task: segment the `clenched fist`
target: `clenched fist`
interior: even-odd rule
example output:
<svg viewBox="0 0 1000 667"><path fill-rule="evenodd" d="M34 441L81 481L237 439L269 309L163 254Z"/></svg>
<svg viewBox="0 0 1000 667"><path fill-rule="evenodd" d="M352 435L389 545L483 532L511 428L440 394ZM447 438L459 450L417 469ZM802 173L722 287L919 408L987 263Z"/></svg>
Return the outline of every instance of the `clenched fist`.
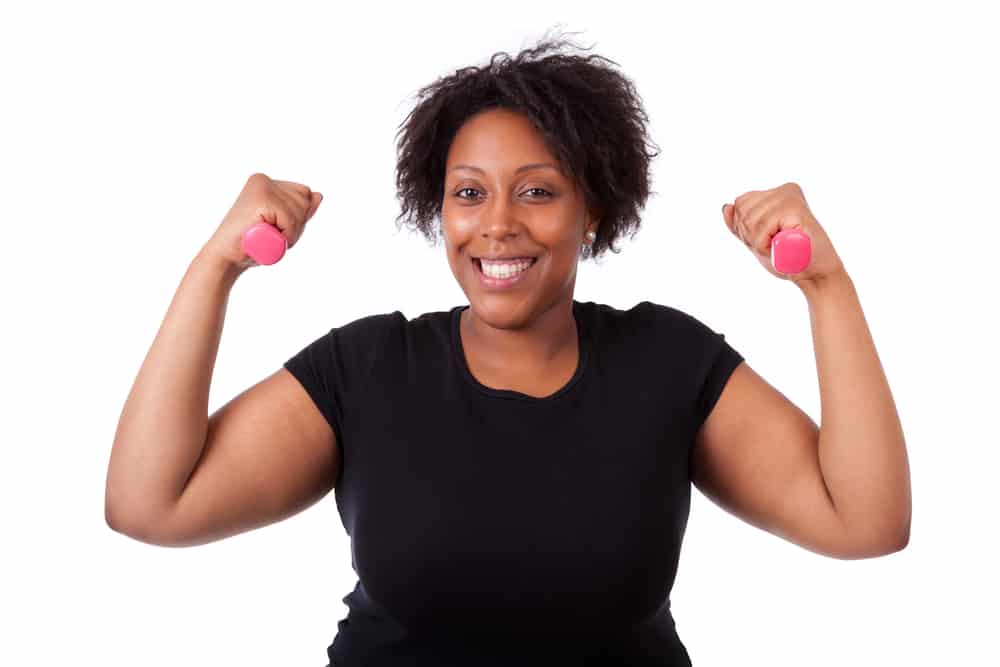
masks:
<svg viewBox="0 0 1000 667"><path fill-rule="evenodd" d="M240 194L214 234L206 244L204 251L241 270L258 264L241 249L242 236L253 224L265 222L275 226L286 239L289 248L294 247L304 230L306 224L315 213L323 198L321 193L312 191L308 186L290 181L274 180L261 173L255 173L249 177Z"/></svg>
<svg viewBox="0 0 1000 667"><path fill-rule="evenodd" d="M778 278L791 281L801 288L806 288L832 276L844 273L845 268L828 235L808 207L802 188L797 183L789 182L777 187L762 191L748 191L722 207L724 222L732 233L743 242L767 271ZM808 268L796 274L784 274L777 271L771 264L771 246L775 236L780 232L789 229L797 229L810 238L811 257Z"/></svg>

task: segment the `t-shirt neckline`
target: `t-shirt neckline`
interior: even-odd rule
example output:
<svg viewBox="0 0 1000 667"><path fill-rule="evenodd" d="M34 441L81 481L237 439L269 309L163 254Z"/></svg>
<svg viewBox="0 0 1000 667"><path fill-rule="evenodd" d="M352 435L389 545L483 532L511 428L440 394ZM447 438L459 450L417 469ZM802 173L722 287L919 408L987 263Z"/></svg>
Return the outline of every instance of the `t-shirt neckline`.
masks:
<svg viewBox="0 0 1000 667"><path fill-rule="evenodd" d="M578 346L578 363L574 374L565 385L552 394L544 397L537 397L513 390L488 387L477 380L468 367L460 334L460 319L462 311L469 309L469 305L457 306L452 309L450 326L452 351L460 373L468 383L480 392L491 397L518 400L525 403L538 404L546 404L557 401L568 394L572 389L580 383L589 365L590 350L588 330L580 312L581 304L574 299L572 303L572 309L577 328Z"/></svg>

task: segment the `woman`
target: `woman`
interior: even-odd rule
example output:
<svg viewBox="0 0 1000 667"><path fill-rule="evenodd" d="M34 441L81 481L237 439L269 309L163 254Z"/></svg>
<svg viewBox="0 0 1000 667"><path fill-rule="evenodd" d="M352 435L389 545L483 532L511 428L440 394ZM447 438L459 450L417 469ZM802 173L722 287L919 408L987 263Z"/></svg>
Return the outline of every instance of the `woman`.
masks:
<svg viewBox="0 0 1000 667"><path fill-rule="evenodd" d="M331 665L547 664L691 665L676 631L669 600L688 514L691 483L735 515L805 548L837 558L871 557L901 549L907 541L910 506L907 460L899 422L851 281L796 184L743 195L722 209L725 222L773 274L800 287L809 302L823 402L824 429L756 374L721 335L679 309L644 301L626 310L573 299L578 260L599 256L638 224L649 191L646 116L631 82L600 59L555 53L562 42L543 41L536 48L459 71L421 90L422 99L404 123L396 177L404 219L434 240L439 218L449 265L470 303L408 319L399 311L360 318L323 334L258 383L206 419L208 390L230 288L252 261L240 250L239 236L259 218L276 225L293 247L323 197L303 185L254 174L222 224L191 265L127 400L113 447L107 483L107 520L114 529L146 542L175 546L202 544L290 517L334 489L358 578L328 655ZM770 237L786 227L797 227L812 238L813 260L804 272L787 277L770 267Z"/></svg>

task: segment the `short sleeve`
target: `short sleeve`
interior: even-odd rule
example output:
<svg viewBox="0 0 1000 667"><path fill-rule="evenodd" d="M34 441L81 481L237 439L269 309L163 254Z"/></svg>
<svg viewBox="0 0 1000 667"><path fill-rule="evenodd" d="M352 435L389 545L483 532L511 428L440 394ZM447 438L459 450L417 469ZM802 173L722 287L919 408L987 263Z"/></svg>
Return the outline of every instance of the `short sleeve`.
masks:
<svg viewBox="0 0 1000 667"><path fill-rule="evenodd" d="M283 366L298 380L331 426L340 447L345 445L345 418L354 413L352 407L362 400L361 389L366 386L365 379L370 379L373 366L379 358L380 346L390 325L404 315L398 311L391 314L381 314L364 317L339 327L334 327L308 344L284 362Z"/></svg>
<svg viewBox="0 0 1000 667"><path fill-rule="evenodd" d="M690 408L692 433L696 433L713 409L729 378L744 358L726 339L725 334L718 332L693 315L674 307L646 301L640 304L652 312L658 334L671 342L671 349L676 351L677 355L667 366L674 373L679 373L685 380L677 386L683 386L683 403Z"/></svg>
<svg viewBox="0 0 1000 667"><path fill-rule="evenodd" d="M740 363L744 360L743 356L726 341L724 334L712 331L709 335L707 362L704 367L696 402L696 411L694 423L695 432L700 429L717 402L729 378Z"/></svg>

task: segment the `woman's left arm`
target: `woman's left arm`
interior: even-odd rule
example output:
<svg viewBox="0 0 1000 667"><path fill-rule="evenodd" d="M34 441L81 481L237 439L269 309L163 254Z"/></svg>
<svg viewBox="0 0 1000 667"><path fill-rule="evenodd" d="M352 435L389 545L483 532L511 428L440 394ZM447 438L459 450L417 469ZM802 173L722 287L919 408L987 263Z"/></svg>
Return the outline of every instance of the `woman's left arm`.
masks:
<svg viewBox="0 0 1000 667"><path fill-rule="evenodd" d="M808 303L821 398L821 420L819 436L819 457L822 474L837 511L849 532L854 533L860 543L877 543L889 535L896 535L900 549L908 543L911 517L911 494L909 468L903 431L887 379L880 361L853 281L844 269L828 275L799 283Z"/></svg>
<svg viewBox="0 0 1000 667"><path fill-rule="evenodd" d="M732 233L748 247L768 273L799 286L808 303L821 398L821 423L819 429L819 456L822 479L840 520L853 543L877 548L887 543L901 550L908 542L911 518L911 494L909 468L902 426L852 279L848 274L827 233L810 210L801 187L791 181L771 190L747 192L723 207L723 218ZM772 237L784 229L796 229L809 235L812 255L808 268L797 274L780 274L771 264Z"/></svg>

